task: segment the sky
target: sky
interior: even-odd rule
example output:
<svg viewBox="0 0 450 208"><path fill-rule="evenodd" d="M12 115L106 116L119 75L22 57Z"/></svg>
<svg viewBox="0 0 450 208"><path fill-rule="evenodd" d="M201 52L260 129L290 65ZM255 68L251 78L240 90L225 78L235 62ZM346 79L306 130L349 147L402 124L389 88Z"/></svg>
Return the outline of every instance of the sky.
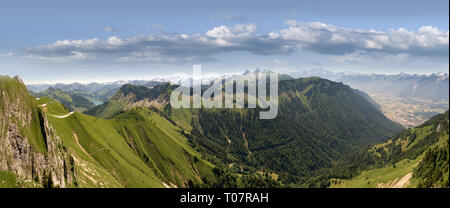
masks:
<svg viewBox="0 0 450 208"><path fill-rule="evenodd" d="M318 68L334 71L395 74L400 72L426 74L449 71L449 0L417 1L389 0L367 1L356 0L326 1L242 1L207 1L111 1L60 1L44 0L40 1L2 0L0 4L0 75L19 75L27 83L84 82L97 82L151 78L169 76L180 73L192 73L192 64L201 64L204 73L218 74L242 72L246 70L265 69L273 71L298 71Z"/></svg>

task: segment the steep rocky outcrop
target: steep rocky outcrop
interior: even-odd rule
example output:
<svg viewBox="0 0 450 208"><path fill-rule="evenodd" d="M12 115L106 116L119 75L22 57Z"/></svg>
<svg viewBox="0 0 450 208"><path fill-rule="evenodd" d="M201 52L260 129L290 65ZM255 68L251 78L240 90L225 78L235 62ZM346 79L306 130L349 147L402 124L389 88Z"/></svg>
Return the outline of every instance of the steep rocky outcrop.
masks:
<svg viewBox="0 0 450 208"><path fill-rule="evenodd" d="M9 183L7 187L82 187L164 187L163 183L174 184L178 187L185 187L189 185L199 185L205 177L214 180L211 164L203 159L187 145L187 139L179 129L159 114L144 108L134 109L122 112L114 119L101 119L78 113L67 113L63 106L58 101L45 97L39 99L31 97L23 84L17 79L0 76L0 173L6 172L10 176L15 176L15 183ZM142 101L139 93L133 95L124 93L128 97L123 99ZM4 179L0 176L0 182Z"/></svg>
<svg viewBox="0 0 450 208"><path fill-rule="evenodd" d="M23 180L33 180L38 182L45 187L67 187L74 182L73 165L73 161L67 153L55 131L49 124L45 113L40 111L33 103L32 97L29 96L25 86L17 76L13 79L7 77L0 77L0 170L5 171L9 171L13 173Z"/></svg>

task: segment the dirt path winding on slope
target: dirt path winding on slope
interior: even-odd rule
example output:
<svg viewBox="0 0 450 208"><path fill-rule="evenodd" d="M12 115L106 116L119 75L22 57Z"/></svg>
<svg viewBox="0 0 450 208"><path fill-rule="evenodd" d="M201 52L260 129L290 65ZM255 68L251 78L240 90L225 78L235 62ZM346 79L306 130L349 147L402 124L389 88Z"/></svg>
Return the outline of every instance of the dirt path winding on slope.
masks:
<svg viewBox="0 0 450 208"><path fill-rule="evenodd" d="M73 133L74 138L76 143L85 154L89 156L89 157L95 161L97 161L91 156L92 155L88 153L79 142L79 141L78 137L76 133Z"/></svg>
<svg viewBox="0 0 450 208"><path fill-rule="evenodd" d="M67 114L62 116L59 116L51 114L50 115L57 118L65 118L73 114L75 112L71 112Z"/></svg>
<svg viewBox="0 0 450 208"><path fill-rule="evenodd" d="M379 188L404 188L410 185L410 180L412 177L412 173L409 173L399 179L397 178L393 180L386 183L387 184L381 183L376 186Z"/></svg>

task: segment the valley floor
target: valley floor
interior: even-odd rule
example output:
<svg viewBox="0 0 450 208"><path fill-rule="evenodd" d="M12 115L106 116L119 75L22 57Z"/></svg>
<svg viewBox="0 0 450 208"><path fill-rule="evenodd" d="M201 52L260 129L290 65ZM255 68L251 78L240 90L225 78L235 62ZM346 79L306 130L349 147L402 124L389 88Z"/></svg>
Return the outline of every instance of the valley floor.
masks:
<svg viewBox="0 0 450 208"><path fill-rule="evenodd" d="M397 97L378 94L370 93L371 98L381 106L381 110L385 116L394 121L401 124L405 127L408 128L420 125L421 124L436 114L443 113L448 110L449 106L448 101L434 102L430 100L412 99L403 98Z"/></svg>

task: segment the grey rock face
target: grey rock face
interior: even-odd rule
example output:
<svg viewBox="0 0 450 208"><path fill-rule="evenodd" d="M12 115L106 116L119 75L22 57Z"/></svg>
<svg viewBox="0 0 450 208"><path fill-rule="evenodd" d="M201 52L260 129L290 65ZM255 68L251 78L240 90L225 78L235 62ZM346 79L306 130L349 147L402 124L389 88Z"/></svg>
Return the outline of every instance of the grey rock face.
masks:
<svg viewBox="0 0 450 208"><path fill-rule="evenodd" d="M67 187L74 182L74 175L70 156L62 145L61 140L57 135L54 129L49 125L45 113L38 111L33 113L33 107L31 102L29 102L32 98L28 96L27 92L23 94L13 94L9 93L4 89L0 89L0 170L9 171L15 174L22 180L34 180L46 187ZM39 117L40 129L39 127L40 134L23 134L24 129L30 128L32 121L37 116ZM45 152L39 151L29 141L42 139L45 144ZM19 84L26 90L24 84Z"/></svg>

